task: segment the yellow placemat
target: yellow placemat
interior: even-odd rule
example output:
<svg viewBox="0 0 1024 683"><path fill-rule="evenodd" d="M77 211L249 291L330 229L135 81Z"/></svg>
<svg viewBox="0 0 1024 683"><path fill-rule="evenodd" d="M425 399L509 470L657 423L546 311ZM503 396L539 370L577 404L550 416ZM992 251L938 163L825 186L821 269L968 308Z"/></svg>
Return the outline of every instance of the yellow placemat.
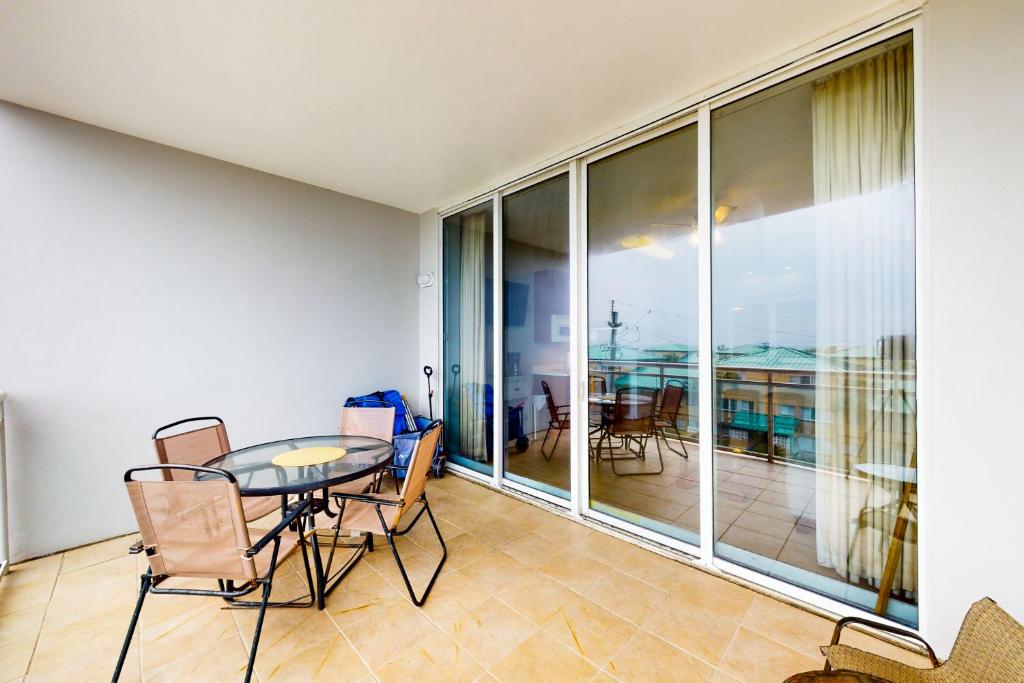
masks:
<svg viewBox="0 0 1024 683"><path fill-rule="evenodd" d="M336 460L346 455L346 449L338 447L310 447L290 451L280 454L271 459L273 464L282 467L294 467L321 464Z"/></svg>

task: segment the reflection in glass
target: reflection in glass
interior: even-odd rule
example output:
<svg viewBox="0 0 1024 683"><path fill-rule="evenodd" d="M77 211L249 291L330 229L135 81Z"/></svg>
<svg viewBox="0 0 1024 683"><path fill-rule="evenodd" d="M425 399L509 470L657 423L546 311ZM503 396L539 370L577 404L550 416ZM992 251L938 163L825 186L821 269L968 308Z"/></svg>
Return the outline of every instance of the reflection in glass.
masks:
<svg viewBox="0 0 1024 683"><path fill-rule="evenodd" d="M589 408L591 508L695 544L699 542L699 488L697 440L697 323L696 126L690 125L589 164L587 174Z"/></svg>
<svg viewBox="0 0 1024 683"><path fill-rule="evenodd" d="M712 112L713 239L713 292L716 554L759 571L912 625L917 623L916 426L915 303L912 52L909 37L901 37Z"/></svg>
<svg viewBox="0 0 1024 683"><path fill-rule="evenodd" d="M494 406L493 393L493 328L492 315L493 249L492 203L488 202L443 219L444 375L444 443L448 458L455 463L485 473L492 473L492 443Z"/></svg>
<svg viewBox="0 0 1024 683"><path fill-rule="evenodd" d="M569 498L571 428L569 413L569 185L568 174L563 174L503 198L504 356L505 477L559 497Z"/></svg>

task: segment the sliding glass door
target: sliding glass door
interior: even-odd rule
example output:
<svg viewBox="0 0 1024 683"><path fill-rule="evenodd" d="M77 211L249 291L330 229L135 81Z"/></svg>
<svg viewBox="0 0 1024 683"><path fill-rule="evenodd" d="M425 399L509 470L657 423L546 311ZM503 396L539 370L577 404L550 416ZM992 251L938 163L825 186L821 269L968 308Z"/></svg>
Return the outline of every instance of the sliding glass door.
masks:
<svg viewBox="0 0 1024 683"><path fill-rule="evenodd" d="M707 101L677 119L577 157L529 185L519 184L472 208L443 216L445 444L451 463L635 534L699 555L699 561L756 580L757 573L828 598L811 600L837 611L839 601L915 626L918 620L917 361L914 72L912 36L889 29L885 40L872 45L863 37L829 63L822 57L760 86Z"/></svg>
<svg viewBox="0 0 1024 683"><path fill-rule="evenodd" d="M909 37L900 37L716 110L712 114L714 387L716 555L809 589L916 625L917 618L916 465L915 249L912 51Z"/></svg>
<svg viewBox="0 0 1024 683"><path fill-rule="evenodd" d="M570 490L570 453L571 449L569 308L570 298L569 175L561 174L502 198L503 312L504 474L507 479L560 498L568 499Z"/></svg>
<svg viewBox="0 0 1024 683"><path fill-rule="evenodd" d="M592 509L696 545L699 540L699 467L696 440L698 308L697 285L697 125L689 125L589 163L586 172L588 327L587 333L589 490Z"/></svg>
<svg viewBox="0 0 1024 683"><path fill-rule="evenodd" d="M493 209L491 200L443 219L443 281L444 444L450 462L482 473L491 473L493 469L493 432L495 399L493 389Z"/></svg>

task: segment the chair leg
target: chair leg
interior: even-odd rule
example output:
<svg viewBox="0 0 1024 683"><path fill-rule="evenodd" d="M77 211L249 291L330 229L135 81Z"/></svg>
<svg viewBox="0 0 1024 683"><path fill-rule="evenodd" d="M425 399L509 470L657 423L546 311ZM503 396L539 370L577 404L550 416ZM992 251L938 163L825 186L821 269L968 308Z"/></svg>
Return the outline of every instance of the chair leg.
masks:
<svg viewBox="0 0 1024 683"><path fill-rule="evenodd" d="M245 676L244 683L250 683L252 676L256 654L262 630L265 614L271 593L273 576L276 569L277 557L280 545L280 539L279 537L274 540L274 546L271 559L269 572L264 580L263 594L259 609Z"/></svg>
<svg viewBox="0 0 1024 683"><path fill-rule="evenodd" d="M558 444L562 433L564 431L562 428L558 428L556 438L553 445L549 455L545 456L546 461L550 461L555 453Z"/></svg>
<svg viewBox="0 0 1024 683"><path fill-rule="evenodd" d="M678 431L678 429L674 430L676 439L683 450L680 451L672 447L667 432L666 428L662 427L659 431L666 444L666 447L672 452L684 458L688 459L688 451L685 443Z"/></svg>
<svg viewBox="0 0 1024 683"><path fill-rule="evenodd" d="M148 570L147 573L141 577L141 583L139 596L130 622L128 631L121 650L112 679L114 682L118 681L134 634L143 604L145 598L151 585L152 578L151 574Z"/></svg>
<svg viewBox="0 0 1024 683"><path fill-rule="evenodd" d="M619 476L637 476L658 475L664 472L664 465L660 445L655 432L654 438L657 450L659 461L659 469L655 471L618 472L615 467L616 460L629 460L634 459L645 462L647 441L651 437L637 437L639 451L634 458L628 457L614 457L610 457L613 473Z"/></svg>
<svg viewBox="0 0 1024 683"><path fill-rule="evenodd" d="M408 592L412 601L417 607L421 607L427 598L447 558L446 545L428 503L424 492L422 499L423 504L442 549L442 556L422 595L417 598L396 546L394 538L396 534L390 529L384 519L379 504L376 509L379 519ZM411 524L405 531L411 530Z"/></svg>
<svg viewBox="0 0 1024 683"><path fill-rule="evenodd" d="M546 455L544 448L549 435L551 430L551 424L550 421L545 433L545 434L540 447L540 450L545 460L550 460L550 457Z"/></svg>

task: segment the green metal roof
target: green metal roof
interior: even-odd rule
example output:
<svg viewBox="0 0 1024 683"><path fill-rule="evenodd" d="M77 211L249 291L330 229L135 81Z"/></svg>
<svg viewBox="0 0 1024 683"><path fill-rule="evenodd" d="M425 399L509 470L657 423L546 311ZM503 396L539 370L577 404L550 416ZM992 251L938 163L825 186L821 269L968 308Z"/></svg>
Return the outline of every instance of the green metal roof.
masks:
<svg viewBox="0 0 1024 683"><path fill-rule="evenodd" d="M716 369L727 368L746 368L779 370L812 371L822 369L846 370L846 368L832 361L826 357L794 348L782 346L778 347L762 348L757 352L733 356L719 360L715 364Z"/></svg>
<svg viewBox="0 0 1024 683"><path fill-rule="evenodd" d="M731 428L760 432L767 432L767 415L762 413L744 412L736 412L733 419L729 424ZM778 436L789 437L795 432L798 422L797 418L792 416L776 415L774 419L774 434Z"/></svg>

